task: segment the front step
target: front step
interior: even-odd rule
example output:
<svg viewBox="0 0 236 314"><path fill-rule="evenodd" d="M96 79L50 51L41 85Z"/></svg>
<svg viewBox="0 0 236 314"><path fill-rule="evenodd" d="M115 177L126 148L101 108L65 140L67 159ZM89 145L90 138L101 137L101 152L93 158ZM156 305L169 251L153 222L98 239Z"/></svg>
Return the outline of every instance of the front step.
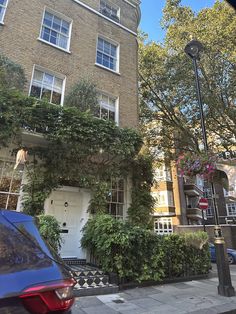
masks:
<svg viewBox="0 0 236 314"><path fill-rule="evenodd" d="M74 288L74 295L77 296L89 296L103 294L108 294L117 293L119 288L117 285L111 284L109 282L109 276L105 274L104 273L103 271L95 267L87 265L77 264L69 264L70 268L72 269L74 274L76 275L75 279L77 280L77 283Z"/></svg>
<svg viewBox="0 0 236 314"><path fill-rule="evenodd" d="M79 259L75 257L76 258L72 257L68 257L66 258L62 258L64 262L68 265L85 265L86 263L86 259Z"/></svg>

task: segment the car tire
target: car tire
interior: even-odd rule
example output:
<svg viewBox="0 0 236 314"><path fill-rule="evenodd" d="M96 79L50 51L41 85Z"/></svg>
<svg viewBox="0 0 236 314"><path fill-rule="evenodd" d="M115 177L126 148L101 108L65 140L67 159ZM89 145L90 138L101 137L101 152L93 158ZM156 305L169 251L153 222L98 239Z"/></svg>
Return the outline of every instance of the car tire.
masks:
<svg viewBox="0 0 236 314"><path fill-rule="evenodd" d="M234 257L230 254L228 254L228 260L229 264L232 264L236 261L234 261Z"/></svg>

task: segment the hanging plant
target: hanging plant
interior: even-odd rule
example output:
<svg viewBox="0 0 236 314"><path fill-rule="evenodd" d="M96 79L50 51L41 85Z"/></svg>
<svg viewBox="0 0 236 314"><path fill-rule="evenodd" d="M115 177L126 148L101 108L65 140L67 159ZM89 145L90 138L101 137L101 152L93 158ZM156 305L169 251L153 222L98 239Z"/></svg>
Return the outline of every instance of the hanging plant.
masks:
<svg viewBox="0 0 236 314"><path fill-rule="evenodd" d="M213 155L211 155L204 153L197 154L192 152L184 152L186 153L180 155L177 160L177 164L178 170L181 176L185 176L192 177L198 174L202 176L205 180L206 179L210 180L212 177L216 169L215 163L217 158Z"/></svg>

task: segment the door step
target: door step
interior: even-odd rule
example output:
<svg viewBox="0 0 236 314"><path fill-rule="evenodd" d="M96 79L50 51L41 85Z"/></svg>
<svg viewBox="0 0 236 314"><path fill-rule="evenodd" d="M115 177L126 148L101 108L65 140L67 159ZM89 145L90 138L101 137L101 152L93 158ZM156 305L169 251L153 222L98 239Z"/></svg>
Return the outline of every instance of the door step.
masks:
<svg viewBox="0 0 236 314"><path fill-rule="evenodd" d="M86 263L86 259L79 259L75 257L69 257L67 258L62 258L64 262L68 265L85 265Z"/></svg>
<svg viewBox="0 0 236 314"><path fill-rule="evenodd" d="M102 294L106 294L117 293L119 288L117 285L111 284L109 282L109 276L105 274L104 273L103 271L95 267L88 265L70 265L70 267L75 275L75 279L77 280L77 283L74 288L74 292L75 296L89 296Z"/></svg>

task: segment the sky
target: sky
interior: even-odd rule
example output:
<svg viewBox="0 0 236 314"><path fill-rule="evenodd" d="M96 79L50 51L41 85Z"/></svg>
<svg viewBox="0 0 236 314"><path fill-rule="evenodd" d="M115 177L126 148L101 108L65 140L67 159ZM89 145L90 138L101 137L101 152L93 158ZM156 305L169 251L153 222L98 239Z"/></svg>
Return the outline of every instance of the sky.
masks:
<svg viewBox="0 0 236 314"><path fill-rule="evenodd" d="M162 10L165 4L165 0L142 0L141 7L141 12L142 16L141 18L140 29L149 35L149 40L153 40L159 42L163 41L164 33L160 25L160 21L162 17ZM190 6L196 13L200 10L205 7L212 7L215 1L213 0L182 0L182 4L185 5Z"/></svg>

